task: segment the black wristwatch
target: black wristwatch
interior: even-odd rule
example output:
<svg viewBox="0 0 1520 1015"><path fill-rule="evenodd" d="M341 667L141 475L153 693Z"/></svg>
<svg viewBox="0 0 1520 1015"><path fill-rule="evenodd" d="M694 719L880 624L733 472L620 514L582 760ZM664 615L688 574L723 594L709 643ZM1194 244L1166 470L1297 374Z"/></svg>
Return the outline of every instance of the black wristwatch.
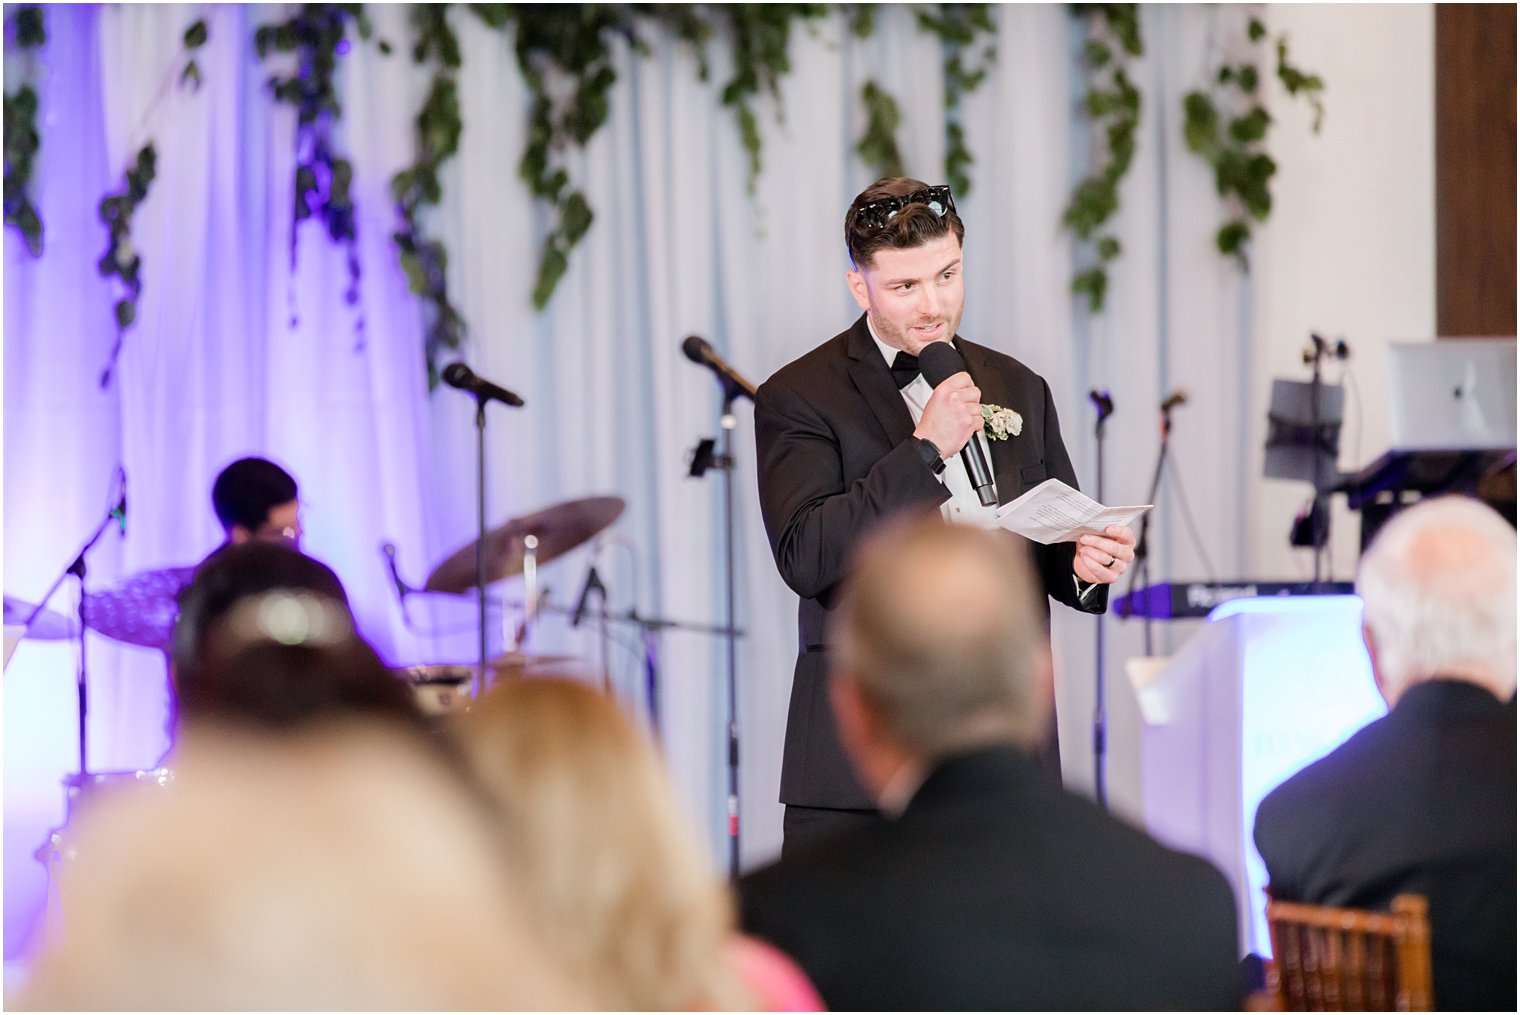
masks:
<svg viewBox="0 0 1520 1015"><path fill-rule="evenodd" d="M937 446L927 438L918 438L917 450L924 463L936 477L940 476L946 468L946 464Z"/></svg>

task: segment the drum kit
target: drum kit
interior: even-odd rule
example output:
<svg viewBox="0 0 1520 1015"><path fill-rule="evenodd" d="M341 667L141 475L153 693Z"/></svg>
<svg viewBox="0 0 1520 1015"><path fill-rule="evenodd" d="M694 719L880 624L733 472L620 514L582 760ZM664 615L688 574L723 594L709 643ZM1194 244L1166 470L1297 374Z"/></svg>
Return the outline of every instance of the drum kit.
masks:
<svg viewBox="0 0 1520 1015"><path fill-rule="evenodd" d="M485 581L492 584L524 573L528 569L553 560L592 540L621 516L626 502L614 496L596 496L567 501L505 522L488 532L484 545ZM110 588L83 593L79 612L84 628L121 643L168 652L178 611L178 596L193 578L195 567L173 567L141 572ZM479 665L429 664L401 668L397 673L417 690L420 706L433 715L467 707ZM3 600L6 629L28 639L50 641L78 638L79 626L63 614L8 596ZM427 593L458 595L475 590L478 540L474 540L447 556L432 569L422 589L412 589L398 582L404 594ZM508 651L491 658L486 665L491 680L575 664L576 657ZM525 609L532 610L537 597L530 594Z"/></svg>

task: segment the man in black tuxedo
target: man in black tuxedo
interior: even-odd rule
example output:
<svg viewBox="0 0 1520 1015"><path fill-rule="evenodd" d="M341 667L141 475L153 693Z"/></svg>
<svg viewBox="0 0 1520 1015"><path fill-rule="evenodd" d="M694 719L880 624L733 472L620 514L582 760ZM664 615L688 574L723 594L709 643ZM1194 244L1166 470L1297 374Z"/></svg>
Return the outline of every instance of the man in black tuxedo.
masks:
<svg viewBox="0 0 1520 1015"><path fill-rule="evenodd" d="M832 1010L1049 1010L1236 1009L1241 998L1234 899L1225 877L1202 859L1169 850L1051 780L1032 754L1051 704L1050 658L1034 576L1015 544L1001 536L929 517L887 526L865 543L831 623L830 695L844 747L886 819L800 846L740 881L741 925L796 958Z"/></svg>
<svg viewBox="0 0 1520 1015"><path fill-rule="evenodd" d="M864 314L848 329L774 374L754 397L761 511L781 576L799 596L799 646L784 746L780 799L786 805L784 847L876 818L876 803L856 778L842 752L824 691L827 668L825 624L854 549L875 524L897 512L939 510L947 520L994 528L996 509L1052 476L1077 487L1048 385L1021 362L957 336L964 301L961 248L964 230L948 187L929 187L917 180L890 178L878 181L856 198L846 216L845 237L851 264L847 285ZM1087 613L1107 610L1107 587L1133 559L1134 535L1128 527L1111 526L1104 536L1084 536L1082 542L1032 547L1048 596ZM915 359L928 344L952 341L967 367L931 389ZM971 440L989 457L996 503L981 502L960 454ZM983 402L1018 414L1002 440L984 428ZM1043 746L1059 771L1053 720ZM1048 602L1036 607L1048 621Z"/></svg>
<svg viewBox="0 0 1520 1015"><path fill-rule="evenodd" d="M1359 565L1356 589L1364 601L1364 635L1375 679L1391 710L1271 792L1258 807L1254 836L1276 898L1325 905L1384 910L1399 893L1423 894L1429 901L1435 1006L1445 1010L1516 1010L1516 534L1500 515L1475 500L1451 497L1424 502L1399 514L1381 530Z"/></svg>

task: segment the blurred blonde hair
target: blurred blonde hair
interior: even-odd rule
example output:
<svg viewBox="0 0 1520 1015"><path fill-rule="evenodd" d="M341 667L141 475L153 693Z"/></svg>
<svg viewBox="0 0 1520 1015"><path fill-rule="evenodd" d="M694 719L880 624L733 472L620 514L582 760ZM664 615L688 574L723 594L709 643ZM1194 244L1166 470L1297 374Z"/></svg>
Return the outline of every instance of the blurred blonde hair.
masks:
<svg viewBox="0 0 1520 1015"><path fill-rule="evenodd" d="M583 1009L589 998L533 934L530 909L503 864L491 815L408 729L349 723L275 737L197 727L187 729L169 786L127 790L85 804L77 820L78 856L60 871L60 912L17 1003L23 1008L75 1010L332 1010Z"/></svg>
<svg viewBox="0 0 1520 1015"><path fill-rule="evenodd" d="M465 716L457 730L480 783L501 805L545 942L574 969L609 1008L665 1010L753 1007L722 958L734 925L733 902L676 801L663 762L651 740L610 699L574 679L540 678L500 684Z"/></svg>

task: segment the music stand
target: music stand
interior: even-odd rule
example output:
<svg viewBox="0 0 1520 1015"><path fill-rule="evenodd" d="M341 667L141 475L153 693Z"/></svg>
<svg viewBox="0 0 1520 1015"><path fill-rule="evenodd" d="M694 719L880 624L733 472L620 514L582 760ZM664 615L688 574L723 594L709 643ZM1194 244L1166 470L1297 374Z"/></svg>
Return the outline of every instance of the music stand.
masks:
<svg viewBox="0 0 1520 1015"><path fill-rule="evenodd" d="M1314 494L1304 530L1296 523L1291 541L1295 546L1312 546L1315 552L1315 582L1321 580L1321 557L1329 536L1328 494L1339 484L1338 466L1340 433L1344 417L1345 391L1341 385L1326 385L1321 381L1316 360L1314 379L1308 382L1274 379L1268 414L1268 432L1265 446L1264 477L1304 481L1312 484Z"/></svg>

